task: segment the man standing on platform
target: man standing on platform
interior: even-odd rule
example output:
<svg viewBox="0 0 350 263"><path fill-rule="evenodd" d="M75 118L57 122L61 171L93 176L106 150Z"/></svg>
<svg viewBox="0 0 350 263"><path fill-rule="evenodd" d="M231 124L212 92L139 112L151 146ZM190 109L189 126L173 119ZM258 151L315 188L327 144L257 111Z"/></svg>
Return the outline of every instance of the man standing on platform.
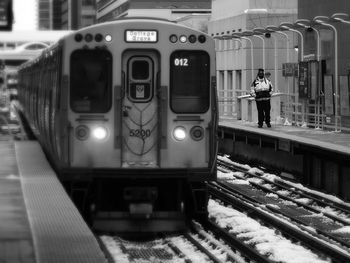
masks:
<svg viewBox="0 0 350 263"><path fill-rule="evenodd" d="M270 100L273 88L270 80L267 79L264 74L264 69L259 69L258 72L257 77L253 82L251 86L251 93L249 94L255 98L258 112L258 128L262 128L264 120L268 128L272 127L271 126L270 121L270 113L271 107Z"/></svg>

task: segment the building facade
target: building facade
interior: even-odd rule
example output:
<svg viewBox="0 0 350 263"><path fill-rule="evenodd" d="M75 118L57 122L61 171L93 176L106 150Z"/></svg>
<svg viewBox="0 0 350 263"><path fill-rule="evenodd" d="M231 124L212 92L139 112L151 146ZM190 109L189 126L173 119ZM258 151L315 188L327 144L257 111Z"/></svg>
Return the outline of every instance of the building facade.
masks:
<svg viewBox="0 0 350 263"><path fill-rule="evenodd" d="M48 30L53 29L53 0L38 0L38 20L39 30Z"/></svg>
<svg viewBox="0 0 350 263"><path fill-rule="evenodd" d="M184 24L190 27L195 28L204 32L207 32L207 26L211 13L211 0L188 0L166 1L128 0L97 0L97 22L111 21L123 17L150 17L166 19Z"/></svg>
<svg viewBox="0 0 350 263"><path fill-rule="evenodd" d="M216 39L217 59L217 85L219 93L220 107L221 116L231 117L248 121L256 121L255 105L249 97L250 87L253 80L256 76L258 68L263 68L271 74L270 79L274 86L274 90L282 94L293 93L293 80L282 76L282 64L288 62L296 62L297 58L297 54L293 48L298 44L298 38L292 32L287 32L287 38L272 32L270 38L265 37L263 33L260 37L247 36L240 38L226 38L233 34L247 33L255 29L263 29L271 24L277 26L283 22L292 22L296 20L297 16L297 0L262 0L258 1L246 0L212 0L212 18L209 24L209 34ZM286 98L282 95L273 99L272 114L273 119L279 118L281 114L281 109L280 105L286 105Z"/></svg>
<svg viewBox="0 0 350 263"><path fill-rule="evenodd" d="M338 117L339 125L343 131L350 131L350 90L349 86L350 70L350 36L348 33L350 29L350 25L345 23L330 19L329 24L335 27L337 33L329 26L314 24L314 28L319 31L320 41L320 50L319 57L317 57L317 32L314 30L304 30L305 42L305 46L304 51L306 59L319 65L320 71L310 72L311 81L317 77L316 85L309 85L309 93L316 94L315 98L311 97L310 100L315 99L319 99L321 103L321 111L325 119L325 125L333 125ZM337 13L344 13L350 15L350 5L348 0L335 0L331 1L323 0L307 0L309 1L298 0L298 17L312 21L318 16L325 16L330 18ZM338 84L335 81L335 73L336 63L337 65ZM337 37L337 46L335 46L335 40ZM334 56L337 52L337 57Z"/></svg>
<svg viewBox="0 0 350 263"><path fill-rule="evenodd" d="M52 25L53 23L53 29L58 30L74 30L95 24L96 22L96 5L95 0L53 0L52 6L53 20Z"/></svg>

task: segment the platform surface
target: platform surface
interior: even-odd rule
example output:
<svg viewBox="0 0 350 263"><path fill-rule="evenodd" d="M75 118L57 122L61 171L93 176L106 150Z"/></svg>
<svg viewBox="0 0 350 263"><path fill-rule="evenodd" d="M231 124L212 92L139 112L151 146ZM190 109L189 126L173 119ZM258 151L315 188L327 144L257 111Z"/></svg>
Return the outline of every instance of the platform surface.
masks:
<svg viewBox="0 0 350 263"><path fill-rule="evenodd" d="M24 202L15 154L14 143L8 139L9 137L0 136L0 220L0 263L6 263L11 262L18 263L16 262L35 263L35 256L30 227Z"/></svg>
<svg viewBox="0 0 350 263"><path fill-rule="evenodd" d="M15 143L15 147L19 173L21 178L24 199L32 232L36 261L42 263L70 263L96 263L108 262L102 252L96 239L71 201L46 159L39 144L34 141L19 141Z"/></svg>
<svg viewBox="0 0 350 263"><path fill-rule="evenodd" d="M232 128L236 130L240 130L272 137L284 139L293 141L312 146L321 150L330 150L342 154L350 155L350 134L338 132L318 130L318 129L293 126L288 126L272 124L272 128L267 128L264 123L263 128L258 128L257 124L253 123L234 120L220 120L219 126L223 127Z"/></svg>

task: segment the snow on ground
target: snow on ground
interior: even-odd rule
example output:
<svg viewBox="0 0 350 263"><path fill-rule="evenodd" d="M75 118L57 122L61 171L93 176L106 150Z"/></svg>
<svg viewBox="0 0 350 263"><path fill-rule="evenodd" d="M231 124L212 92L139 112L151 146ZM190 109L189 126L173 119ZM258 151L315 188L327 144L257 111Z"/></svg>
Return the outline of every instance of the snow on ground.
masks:
<svg viewBox="0 0 350 263"><path fill-rule="evenodd" d="M265 182L263 180L258 178L253 177L251 178L246 179L250 182L252 182L258 184L262 184Z"/></svg>
<svg viewBox="0 0 350 263"><path fill-rule="evenodd" d="M218 171L217 174L218 179L225 180L233 184L245 184L249 185L249 182L247 180L241 179L236 179L235 175L236 176L241 177L244 175L242 172L229 172L225 173L225 172Z"/></svg>
<svg viewBox="0 0 350 263"><path fill-rule="evenodd" d="M244 214L231 208L226 207L213 200L209 200L208 208L210 217L215 219L216 223L223 228L229 228L231 233L234 233L239 239L244 239L246 243L253 245L260 253L265 255L270 259L280 262L295 263L310 263L329 262L322 259L311 251L299 245L294 244L282 236L278 234L273 230L261 225L259 222L248 217Z"/></svg>
<svg viewBox="0 0 350 263"><path fill-rule="evenodd" d="M249 185L249 182L246 180L239 179L236 179L228 181L233 184L239 184L244 185L242 184Z"/></svg>
<svg viewBox="0 0 350 263"><path fill-rule="evenodd" d="M274 182L276 178L281 178L277 176L278 175L267 173L265 173L261 176L264 178L273 182Z"/></svg>
<svg viewBox="0 0 350 263"><path fill-rule="evenodd" d="M270 197L279 198L277 194L271 193L266 194L267 197Z"/></svg>
<svg viewBox="0 0 350 263"><path fill-rule="evenodd" d="M278 190L277 193L279 193L281 195L286 196L290 195L291 192L287 190Z"/></svg>
<svg viewBox="0 0 350 263"><path fill-rule="evenodd" d="M306 191L307 192L323 197L332 201L336 203L342 204L348 206L350 209L350 203L346 202L339 198L333 195L326 194L322 192L310 189L306 187L299 183L294 183L284 179L276 175L267 173L263 173L260 169L255 167L251 167L248 165L241 164L230 160L227 155L224 157L218 156L218 159L237 165L244 168L257 175L263 175L261 176L272 181L276 181L277 182L279 181L289 185L294 188Z"/></svg>
<svg viewBox="0 0 350 263"><path fill-rule="evenodd" d="M227 180L232 179L234 178L233 173L234 172L230 172L224 173L226 172L217 171L217 177L218 179Z"/></svg>
<svg viewBox="0 0 350 263"><path fill-rule="evenodd" d="M249 173L257 175L261 175L265 173L260 169L255 167L251 168L248 170Z"/></svg>
<svg viewBox="0 0 350 263"><path fill-rule="evenodd" d="M306 205L308 205L312 203L313 201L311 199L307 198L296 198L298 199L293 199L295 200Z"/></svg>
<svg viewBox="0 0 350 263"><path fill-rule="evenodd" d="M284 183L294 187L295 188L320 196L330 200L336 203L342 204L348 206L350 209L350 203L346 202L339 198L333 195L326 194L319 191L313 190L306 187L299 183L295 183L285 180L284 180L279 177L275 177L279 179L278 180L283 182Z"/></svg>
<svg viewBox="0 0 350 263"><path fill-rule="evenodd" d="M350 233L350 226L345 226L343 227L333 231L335 233L345 233L343 234L348 233L346 234Z"/></svg>
<svg viewBox="0 0 350 263"><path fill-rule="evenodd" d="M205 262L210 262L209 258L204 254L198 250L195 246L182 236L178 236L167 239L173 244L180 249L180 251L184 253L185 256L189 258L192 262L200 263ZM170 261L173 262L179 262L177 261Z"/></svg>
<svg viewBox="0 0 350 263"><path fill-rule="evenodd" d="M208 241L209 240L203 240L196 235L192 235L192 239L193 238L199 242L200 242L200 244L217 258L221 261L224 262L228 262L227 257L227 252L220 248L222 247L220 246L213 247Z"/></svg>
<svg viewBox="0 0 350 263"><path fill-rule="evenodd" d="M111 236L100 236L101 239L107 248L109 252L112 256L115 261L119 263L128 263L130 262L127 255L123 253L120 247Z"/></svg>
<svg viewBox="0 0 350 263"><path fill-rule="evenodd" d="M235 165L244 168L242 169L247 169L247 170L251 168L249 165L245 164L241 164L233 161L228 158L230 156L226 155L224 156L217 156L218 159L224 162L228 162L227 163Z"/></svg>

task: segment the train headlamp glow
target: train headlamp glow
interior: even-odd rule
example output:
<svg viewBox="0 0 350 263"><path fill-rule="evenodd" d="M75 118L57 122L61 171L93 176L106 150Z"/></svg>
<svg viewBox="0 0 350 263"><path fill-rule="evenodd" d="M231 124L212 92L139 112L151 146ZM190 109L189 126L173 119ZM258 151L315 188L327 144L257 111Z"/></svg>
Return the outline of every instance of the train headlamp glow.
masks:
<svg viewBox="0 0 350 263"><path fill-rule="evenodd" d="M181 43L185 43L187 41L187 37L185 35L181 35L179 39L179 40Z"/></svg>
<svg viewBox="0 0 350 263"><path fill-rule="evenodd" d="M107 129L103 127L95 127L92 131L92 133L93 137L99 140L102 140L106 138L107 136Z"/></svg>
<svg viewBox="0 0 350 263"><path fill-rule="evenodd" d="M108 34L108 35L105 36L105 40L108 42L111 42L112 40L112 36Z"/></svg>
<svg viewBox="0 0 350 263"><path fill-rule="evenodd" d="M174 138L179 141L181 141L185 139L186 137L186 131L184 127L181 127L179 126L175 128L173 132Z"/></svg>

